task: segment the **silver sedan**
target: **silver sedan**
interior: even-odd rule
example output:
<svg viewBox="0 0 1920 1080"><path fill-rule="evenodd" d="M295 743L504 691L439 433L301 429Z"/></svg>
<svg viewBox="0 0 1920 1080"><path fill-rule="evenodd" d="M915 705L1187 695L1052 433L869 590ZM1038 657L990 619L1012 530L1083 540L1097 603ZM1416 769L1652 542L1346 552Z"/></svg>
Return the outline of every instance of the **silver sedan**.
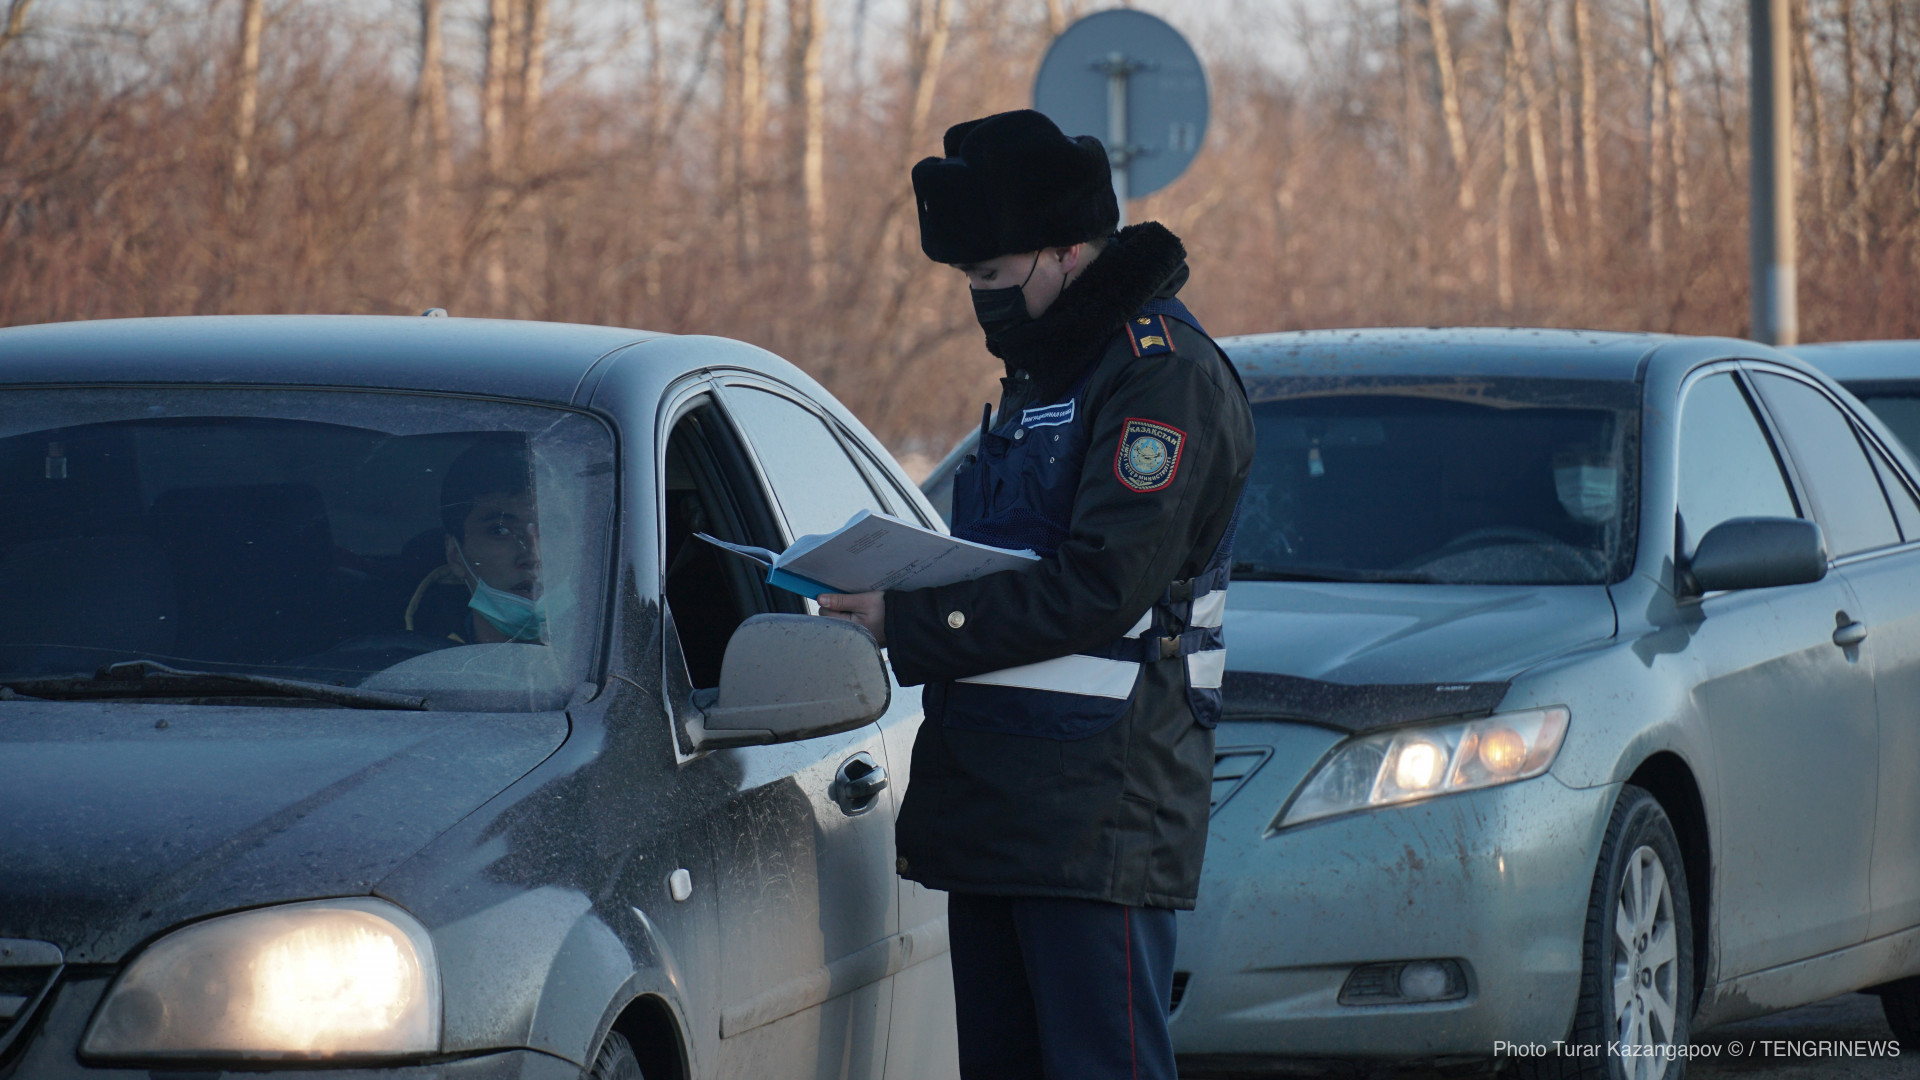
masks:
<svg viewBox="0 0 1920 1080"><path fill-rule="evenodd" d="M1534 1074L1656 1078L1683 1072L1695 1032L1865 987L1881 993L1896 1035L1920 1040L1920 570L1920 473L1888 429L1835 382L1789 355L1747 342L1569 331L1378 331L1275 334L1224 341L1253 397L1260 452L1246 491L1227 615L1229 718L1219 727L1214 814L1198 910L1182 916L1172 1028L1185 1076L1252 1075L1304 1059L1504 1060Z"/></svg>

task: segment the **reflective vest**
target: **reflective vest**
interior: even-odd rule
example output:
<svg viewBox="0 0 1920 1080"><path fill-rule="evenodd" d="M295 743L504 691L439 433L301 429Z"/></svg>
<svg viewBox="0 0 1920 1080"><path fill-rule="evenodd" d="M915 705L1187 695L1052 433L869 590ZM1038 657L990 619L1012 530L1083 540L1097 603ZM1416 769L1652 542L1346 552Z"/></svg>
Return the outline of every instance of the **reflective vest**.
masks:
<svg viewBox="0 0 1920 1080"><path fill-rule="evenodd" d="M1169 585L1161 597L1123 636L1097 649L955 680L947 691L945 724L956 728L1072 740L1102 732L1125 715L1138 691L1143 665L1179 657L1183 664L1188 699L1198 722L1210 729L1218 722L1226 652L1222 626L1238 507L1201 573ZM1097 359L1060 400L1004 417L996 428L984 417L977 454L954 474L952 533L964 539L1052 556L1069 536L1074 498L1089 445L1085 397ZM1142 314L1172 317L1206 334L1180 301L1160 298L1143 306Z"/></svg>

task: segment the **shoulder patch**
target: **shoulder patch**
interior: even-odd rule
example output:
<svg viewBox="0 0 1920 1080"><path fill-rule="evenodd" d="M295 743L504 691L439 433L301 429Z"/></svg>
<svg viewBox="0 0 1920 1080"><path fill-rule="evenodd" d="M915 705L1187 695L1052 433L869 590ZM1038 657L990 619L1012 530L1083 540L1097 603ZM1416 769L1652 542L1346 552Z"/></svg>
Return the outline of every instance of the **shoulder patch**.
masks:
<svg viewBox="0 0 1920 1080"><path fill-rule="evenodd" d="M1127 327L1134 356L1141 357L1175 352L1171 342L1171 336L1164 315L1141 315L1128 320Z"/></svg>
<svg viewBox="0 0 1920 1080"><path fill-rule="evenodd" d="M1115 475L1127 489L1143 493L1160 490L1168 486L1174 478L1186 435L1182 430L1160 422L1141 418L1128 418L1124 424L1114 464Z"/></svg>

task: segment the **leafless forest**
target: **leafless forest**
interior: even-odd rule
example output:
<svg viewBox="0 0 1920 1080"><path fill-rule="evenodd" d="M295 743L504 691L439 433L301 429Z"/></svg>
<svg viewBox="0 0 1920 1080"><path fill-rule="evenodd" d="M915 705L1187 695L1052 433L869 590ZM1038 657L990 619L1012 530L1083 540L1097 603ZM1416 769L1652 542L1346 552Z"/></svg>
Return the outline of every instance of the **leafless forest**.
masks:
<svg viewBox="0 0 1920 1080"><path fill-rule="evenodd" d="M1083 0L0 0L0 323L164 314L286 312L456 313L602 323L743 337L791 358L822 379L902 453L939 453L991 390L997 364L984 354L958 276L920 256L906 169L957 119L1027 104L1032 74L1052 34L1091 4ZM1342 325L1507 323L1746 333L1746 29L1744 0L1333 0L1295 11L1282 0L1222 0L1245 32L1189 30L1211 71L1214 118L1203 154L1182 180L1131 208L1183 235L1196 265L1189 300L1216 333ZM1803 337L1811 340L1920 334L1920 1L1798 0L1794 41ZM1142 5L1180 17L1205 3Z"/></svg>

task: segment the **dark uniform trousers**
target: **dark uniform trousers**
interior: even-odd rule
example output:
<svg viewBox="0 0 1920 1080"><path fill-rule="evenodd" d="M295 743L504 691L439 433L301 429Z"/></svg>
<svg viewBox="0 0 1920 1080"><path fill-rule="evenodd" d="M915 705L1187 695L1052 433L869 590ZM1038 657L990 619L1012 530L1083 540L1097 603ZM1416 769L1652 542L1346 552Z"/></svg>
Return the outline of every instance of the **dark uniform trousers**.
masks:
<svg viewBox="0 0 1920 1080"><path fill-rule="evenodd" d="M950 930L962 1075L969 1080L1134 1080L1174 1076L1168 1012L1177 911L1195 906L1209 814L1213 735L1225 662L1223 620L1236 504L1251 463L1254 427L1234 369L1175 297L1187 274L1178 238L1151 222L1121 232L1030 330L1043 344L1002 354L1009 372L997 419L984 421L978 453L955 474L953 535L1041 555L1033 567L925 590L888 592L885 618L891 663L901 686L924 685L924 713L895 830L901 875L950 894Z"/></svg>
<svg viewBox="0 0 1920 1080"><path fill-rule="evenodd" d="M961 1076L967 1080L1076 1080L1083 1077L1175 1080L1175 1061L1167 1027L1175 942L1174 910L1052 897L1003 897L954 892L948 899Z"/></svg>

